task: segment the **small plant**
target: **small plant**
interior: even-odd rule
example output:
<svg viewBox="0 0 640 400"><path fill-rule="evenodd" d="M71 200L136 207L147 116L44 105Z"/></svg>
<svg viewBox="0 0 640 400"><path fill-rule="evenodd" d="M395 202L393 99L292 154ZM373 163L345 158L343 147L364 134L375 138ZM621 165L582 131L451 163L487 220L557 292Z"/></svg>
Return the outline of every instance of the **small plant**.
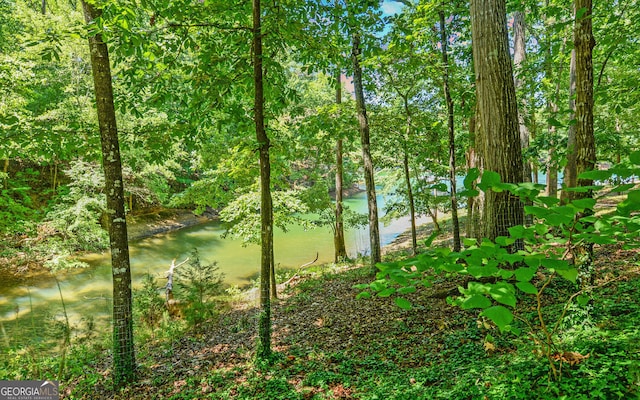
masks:
<svg viewBox="0 0 640 400"><path fill-rule="evenodd" d="M189 262L178 270L176 278L177 289L176 296L187 303L184 312L185 317L191 326L196 326L216 314L213 305L212 298L223 293L222 286L223 274L218 271L217 263L205 264L201 262L197 249L194 249L189 258Z"/></svg>

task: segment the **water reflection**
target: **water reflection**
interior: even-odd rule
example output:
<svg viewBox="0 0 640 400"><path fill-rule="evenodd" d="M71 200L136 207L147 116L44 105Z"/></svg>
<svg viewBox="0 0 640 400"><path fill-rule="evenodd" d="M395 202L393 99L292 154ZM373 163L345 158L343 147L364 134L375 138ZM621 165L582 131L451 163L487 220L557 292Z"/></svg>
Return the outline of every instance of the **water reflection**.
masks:
<svg viewBox="0 0 640 400"><path fill-rule="evenodd" d="M64 318L61 296L56 283L58 278L67 314L73 326L89 318L107 321L109 317L112 292L110 259L109 253L87 255L83 260L90 264L89 268L56 273L56 277L47 275L22 283L18 282L0 287L0 317L2 341L14 343L30 324L34 329L33 335L44 335L43 325ZM224 273L226 284L245 286L258 276L260 258L260 247L254 244L245 245L239 240L221 237L224 231L219 222L200 225L132 242L130 246L131 265L134 288L140 285L144 275L149 274L163 279L173 259L181 262L197 247L202 263L217 262L220 272ZM285 233L279 230L274 231L274 251L277 268L296 268L312 260L318 255L318 264L333 261L333 236L329 227L306 230L299 226L293 226ZM350 256L369 253L368 228L347 230L345 236ZM409 227L408 217L380 226L382 245L386 245ZM349 207L359 212L366 212L366 194L360 193L345 201ZM383 198L379 197L379 208L383 209Z"/></svg>

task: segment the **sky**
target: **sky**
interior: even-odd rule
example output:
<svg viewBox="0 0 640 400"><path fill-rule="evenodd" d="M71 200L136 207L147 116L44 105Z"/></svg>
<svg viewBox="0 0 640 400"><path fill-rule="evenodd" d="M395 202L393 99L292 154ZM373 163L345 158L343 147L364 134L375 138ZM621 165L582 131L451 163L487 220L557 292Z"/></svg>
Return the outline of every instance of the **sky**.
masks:
<svg viewBox="0 0 640 400"><path fill-rule="evenodd" d="M403 6L401 3L394 1L388 0L384 0L381 8L385 16L390 15L392 15L400 12Z"/></svg>

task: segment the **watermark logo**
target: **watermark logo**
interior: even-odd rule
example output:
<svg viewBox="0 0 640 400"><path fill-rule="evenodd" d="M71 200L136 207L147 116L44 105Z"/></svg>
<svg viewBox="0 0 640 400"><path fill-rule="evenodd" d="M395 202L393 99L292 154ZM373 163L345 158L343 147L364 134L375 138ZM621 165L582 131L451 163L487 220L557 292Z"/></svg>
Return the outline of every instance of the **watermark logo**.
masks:
<svg viewBox="0 0 640 400"><path fill-rule="evenodd" d="M44 381L0 381L0 400L59 400L59 385L58 381L52 381L46 380Z"/></svg>

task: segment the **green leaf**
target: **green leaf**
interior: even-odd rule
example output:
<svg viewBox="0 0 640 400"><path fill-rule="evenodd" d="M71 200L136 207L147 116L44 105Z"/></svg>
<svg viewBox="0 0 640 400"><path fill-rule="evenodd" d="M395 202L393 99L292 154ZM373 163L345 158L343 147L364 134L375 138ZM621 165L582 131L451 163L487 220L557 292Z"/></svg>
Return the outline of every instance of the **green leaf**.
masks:
<svg viewBox="0 0 640 400"><path fill-rule="evenodd" d="M366 299L371 298L371 293L366 291L364 291L360 293L356 296L356 299Z"/></svg>
<svg viewBox="0 0 640 400"><path fill-rule="evenodd" d="M572 205L577 208L581 210L588 209L593 209L596 203L596 200L592 198L585 198L583 199L579 199L572 201Z"/></svg>
<svg viewBox="0 0 640 400"><path fill-rule="evenodd" d="M409 286L407 287L399 288L397 291L397 293L402 294L408 294L416 292L417 288L413 286Z"/></svg>
<svg viewBox="0 0 640 400"><path fill-rule="evenodd" d="M535 276L536 268L528 268L522 267L515 270L515 276L517 280L521 282L525 281L529 281L533 278L534 274Z"/></svg>
<svg viewBox="0 0 640 400"><path fill-rule="evenodd" d="M472 190L473 188L473 182L479 177L480 173L479 169L477 168L471 168L468 172L464 179L463 184L466 190Z"/></svg>
<svg viewBox="0 0 640 400"><path fill-rule="evenodd" d="M397 289L393 288L388 288L379 292L378 295L380 297L388 297L395 293Z"/></svg>
<svg viewBox="0 0 640 400"><path fill-rule="evenodd" d="M633 188L634 186L635 188L635 184L631 183L627 184L618 185L611 190L611 192L623 192Z"/></svg>
<svg viewBox="0 0 640 400"><path fill-rule="evenodd" d="M522 282L517 282L516 285L522 292L529 294L537 294L538 292L537 288L532 284L530 282L524 281L520 281Z"/></svg>
<svg viewBox="0 0 640 400"><path fill-rule="evenodd" d="M402 309L408 310L412 308L412 304L407 300L403 298L397 297L394 299L397 306Z"/></svg>
<svg viewBox="0 0 640 400"><path fill-rule="evenodd" d="M464 310L475 308L480 308L484 309L491 306L491 302L488 298L483 295L473 295L466 299L465 299L461 305L461 308Z"/></svg>
<svg viewBox="0 0 640 400"><path fill-rule="evenodd" d="M513 287L512 285L504 283L502 284L498 283L491 288L489 292L492 298L500 303L511 306L511 307L515 307L516 303L516 299Z"/></svg>
<svg viewBox="0 0 640 400"><path fill-rule="evenodd" d="M478 185L482 190L486 190L497 184L501 182L501 180L500 176L497 172L491 171L484 171L482 175L481 181Z"/></svg>
<svg viewBox="0 0 640 400"><path fill-rule="evenodd" d="M559 275L573 283L576 283L576 281L578 274L578 270L575 268L570 268L568 269L560 270L556 270L557 274Z"/></svg>
<svg viewBox="0 0 640 400"><path fill-rule="evenodd" d="M640 165L640 151L634 151L629 155L629 159L632 164L636 165Z"/></svg>
<svg viewBox="0 0 640 400"><path fill-rule="evenodd" d="M591 299L592 298L588 295L583 294L579 295L578 295L576 299L577 303L581 306L586 306L589 302Z"/></svg>
<svg viewBox="0 0 640 400"><path fill-rule="evenodd" d="M509 310L503 306L496 306L485 309L480 315L487 317L499 327L501 331L504 331L512 321L513 321L514 317L510 310Z"/></svg>

